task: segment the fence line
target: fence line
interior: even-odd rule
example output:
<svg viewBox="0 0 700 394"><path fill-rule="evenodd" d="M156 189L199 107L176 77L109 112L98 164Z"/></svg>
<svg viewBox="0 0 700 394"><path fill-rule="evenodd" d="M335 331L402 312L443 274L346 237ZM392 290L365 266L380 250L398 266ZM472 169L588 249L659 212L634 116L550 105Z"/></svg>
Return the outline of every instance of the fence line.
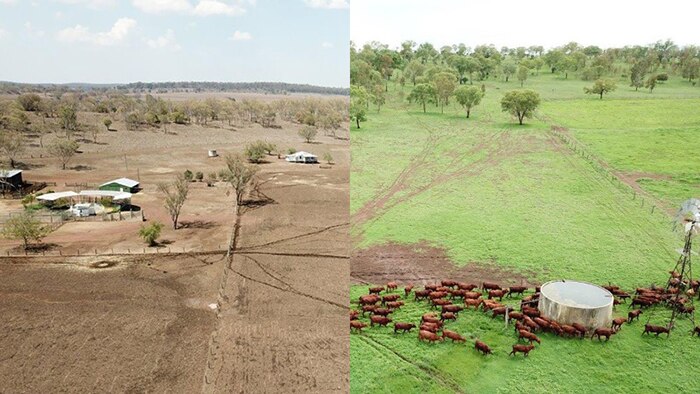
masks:
<svg viewBox="0 0 700 394"><path fill-rule="evenodd" d="M552 127L549 132L559 138L569 149L588 162L592 167L596 171L615 186L621 191L630 195L631 201L636 201L639 196L639 208L647 207L650 215L657 214L670 223L669 216L665 213L663 209L658 210L655 202L653 196L649 195L648 198L652 201L647 202L642 194L638 194L634 188L623 181L605 166L602 164L602 160L592 153L581 143L574 138L563 133L556 129L556 127ZM658 207L663 208L663 206Z"/></svg>
<svg viewBox="0 0 700 394"><path fill-rule="evenodd" d="M100 257L119 256L127 255L132 256L157 255L170 255L193 254L201 255L210 254L216 254L228 252L225 245L218 245L218 249L188 249L185 247L165 247L167 246L155 247L127 248L126 250L115 250L111 248L108 250L98 252L98 249L77 249L76 252L64 253L61 249L45 251L6 251L0 255L0 258L25 257L85 257L96 256Z"/></svg>
<svg viewBox="0 0 700 394"><path fill-rule="evenodd" d="M82 217L75 216L66 212L63 214L38 214L34 217L45 223L54 224L52 223L81 222L102 222L123 221L135 219L143 219L145 215L143 209L136 211L131 210L127 211L120 211L90 216ZM9 219L16 215L20 214L20 212L10 212L4 217L0 218L0 225L4 225Z"/></svg>

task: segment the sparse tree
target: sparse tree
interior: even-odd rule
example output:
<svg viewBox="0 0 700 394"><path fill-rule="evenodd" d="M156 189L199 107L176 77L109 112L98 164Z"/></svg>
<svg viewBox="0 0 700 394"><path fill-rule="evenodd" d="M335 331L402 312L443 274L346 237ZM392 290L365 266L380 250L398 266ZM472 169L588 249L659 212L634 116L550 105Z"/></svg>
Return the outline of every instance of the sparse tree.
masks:
<svg viewBox="0 0 700 394"><path fill-rule="evenodd" d="M595 94L599 95L600 99L602 99L604 94L614 91L616 88L616 84L614 80L606 79L599 79L595 81L593 86L589 88L584 88L584 92L587 94Z"/></svg>
<svg viewBox="0 0 700 394"><path fill-rule="evenodd" d="M76 153L77 149L79 148L79 144L76 141L69 139L60 138L55 140L47 147L47 151L50 156L56 157L59 161L63 170L65 170L68 163L73 157Z"/></svg>
<svg viewBox="0 0 700 394"><path fill-rule="evenodd" d="M156 241L160 236L163 226L160 222L154 222L149 225L142 225L139 231L139 236L150 246L154 246L158 245Z"/></svg>
<svg viewBox="0 0 700 394"><path fill-rule="evenodd" d="M11 168L15 168L17 156L24 152L25 148L25 140L22 134L18 132L14 131L2 131L0 134L0 149L4 155L8 157L10 166Z"/></svg>
<svg viewBox="0 0 700 394"><path fill-rule="evenodd" d="M484 95L480 88L473 86L460 86L455 92L456 99L459 104L466 110L467 118L471 117L470 116L471 109L479 104Z"/></svg>
<svg viewBox="0 0 700 394"><path fill-rule="evenodd" d="M384 86L380 85L375 85L372 90L371 99L373 103L377 106L377 112L379 112L381 108L381 107L386 101L386 91Z"/></svg>
<svg viewBox="0 0 700 394"><path fill-rule="evenodd" d="M310 143L314 141L317 135L317 131L316 127L312 126L304 126L299 130L298 134L304 139L306 143Z"/></svg>
<svg viewBox="0 0 700 394"><path fill-rule="evenodd" d="M221 179L231 184L235 195L236 212L239 213L238 209L243 203L243 197L247 192L249 188L253 183L258 169L254 166L247 164L245 159L239 154L234 154L232 155L226 155L226 161L227 167L221 171L220 176Z"/></svg>
<svg viewBox="0 0 700 394"><path fill-rule="evenodd" d="M77 115L77 109L75 104L69 103L70 104L65 104L60 107L59 114L61 122L61 127L65 130L67 135L69 135L78 128Z"/></svg>
<svg viewBox="0 0 700 394"><path fill-rule="evenodd" d="M333 158L330 152L325 152L323 158L329 165L333 163Z"/></svg>
<svg viewBox="0 0 700 394"><path fill-rule="evenodd" d="M630 72L630 78L631 82L630 86L635 87L635 91L644 86L644 77L647 71L647 67L646 62L638 61L631 67Z"/></svg>
<svg viewBox="0 0 700 394"><path fill-rule="evenodd" d="M37 94L33 93L26 94L22 94L16 99L24 111L28 111L33 112L41 110L42 106L42 101L41 97Z"/></svg>
<svg viewBox="0 0 700 394"><path fill-rule="evenodd" d="M35 217L31 211L24 211L20 213L12 216L5 222L3 230L3 237L10 239L19 239L23 241L23 246L25 250L29 249L31 240L32 241L39 243L42 239L51 233L52 229L50 226L43 224L40 220Z"/></svg>
<svg viewBox="0 0 700 394"><path fill-rule="evenodd" d="M511 59L507 59L502 62L501 67L502 72L506 83L507 82L508 82L511 75L515 74L517 70L517 66L515 62Z"/></svg>
<svg viewBox="0 0 700 394"><path fill-rule="evenodd" d="M158 184L158 189L164 196L164 204L169 214L175 230L178 228L178 222L182 208L188 197L190 182L185 178L183 174L178 174L172 183L162 183Z"/></svg>
<svg viewBox="0 0 700 394"><path fill-rule="evenodd" d="M501 102L502 111L507 112L517 117L520 125L522 125L524 118L528 118L532 116L534 112L540 103L540 97L538 93L532 90L514 90L506 93L502 99Z"/></svg>

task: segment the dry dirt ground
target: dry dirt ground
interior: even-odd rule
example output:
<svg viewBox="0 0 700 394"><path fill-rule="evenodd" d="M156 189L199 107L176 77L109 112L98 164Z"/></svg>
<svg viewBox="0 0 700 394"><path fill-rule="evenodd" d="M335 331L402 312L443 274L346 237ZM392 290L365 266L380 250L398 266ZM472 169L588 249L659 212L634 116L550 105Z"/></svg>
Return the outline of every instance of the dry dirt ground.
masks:
<svg viewBox="0 0 700 394"><path fill-rule="evenodd" d="M240 150L249 140L266 139L282 148L293 147L320 155L329 150L337 163L329 169L287 163L274 157L259 167L260 190L269 203L244 210L236 249L230 262L223 253L65 258L56 257L0 258L0 350L0 392L83 392L87 391L142 392L347 392L349 388L349 341L347 325L349 266L349 141L320 136L316 144L303 144L294 125L284 124L281 129L176 126L168 136L158 131L126 131L117 123L116 132L102 133L97 140L107 145L84 143L72 166L81 168L61 171L52 159L39 158L36 147L19 160L29 165L24 178L57 182L59 191L64 182L98 183L124 176L140 179L144 190L134 196L133 203L143 208L147 219L169 223L156 191L156 182L165 181L184 170L211 172L224 167L223 158L209 159L206 150L215 148L222 154ZM168 241L161 251L225 249L235 220L228 188L223 183L209 189L205 184L194 184L181 220L189 226L175 231L166 227L162 239ZM44 240L67 253L97 249L98 253L144 248L136 234L140 220L117 222L67 223ZM120 262L112 268L90 269L89 263L113 258ZM4 251L16 247L16 241L1 241ZM16 209L12 202L4 201L0 209Z"/></svg>

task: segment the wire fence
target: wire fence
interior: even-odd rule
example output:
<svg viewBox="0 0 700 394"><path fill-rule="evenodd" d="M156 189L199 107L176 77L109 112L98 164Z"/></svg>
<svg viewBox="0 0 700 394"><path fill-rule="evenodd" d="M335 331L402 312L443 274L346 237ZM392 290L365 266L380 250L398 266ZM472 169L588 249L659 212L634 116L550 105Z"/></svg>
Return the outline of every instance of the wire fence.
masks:
<svg viewBox="0 0 700 394"><path fill-rule="evenodd" d="M61 224L69 222L107 222L133 220L141 220L143 221L145 214L143 210L133 211L135 210L113 212L87 216L75 216L66 210L59 213L35 213L34 217L43 223L50 224ZM14 216L18 215L24 211L18 210L19 211L7 213L6 215L0 216L0 226L4 226L5 223Z"/></svg>
<svg viewBox="0 0 700 394"><path fill-rule="evenodd" d="M630 200L636 202L640 208L646 211L651 215L655 215L667 222L672 223L667 212L665 207L647 193L640 193L630 185L622 181L619 176L613 173L605 163L574 138L560 131L558 127L552 126L549 132L554 135L572 151L589 163L591 167L622 192L628 195Z"/></svg>
<svg viewBox="0 0 700 394"><path fill-rule="evenodd" d="M164 245L160 245L155 247L138 247L122 249L108 248L110 249L90 248L70 250L67 251L59 248L38 250L34 249L26 250L13 249L0 253L0 258L15 257L87 257L94 256L99 257L120 256L129 255L133 256L158 255L171 255L190 254L201 255L227 253L227 246L222 244L215 249L177 247Z"/></svg>

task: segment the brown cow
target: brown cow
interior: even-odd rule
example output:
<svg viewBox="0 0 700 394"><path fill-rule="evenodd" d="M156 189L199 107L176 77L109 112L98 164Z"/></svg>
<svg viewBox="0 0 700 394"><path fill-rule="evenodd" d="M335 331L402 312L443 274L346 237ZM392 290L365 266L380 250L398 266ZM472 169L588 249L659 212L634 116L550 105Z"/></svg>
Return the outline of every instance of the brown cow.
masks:
<svg viewBox="0 0 700 394"><path fill-rule="evenodd" d="M386 306L390 309L398 309L405 304L404 303L403 301L395 301L393 302L387 302Z"/></svg>
<svg viewBox="0 0 700 394"><path fill-rule="evenodd" d="M394 325L394 333L397 333L397 331L401 330L405 333L406 332L410 332L410 330L416 327L415 324L411 323L400 322L396 322Z"/></svg>
<svg viewBox="0 0 700 394"><path fill-rule="evenodd" d="M350 318L350 320L356 320L358 319L359 311L351 309L349 314Z"/></svg>
<svg viewBox="0 0 700 394"><path fill-rule="evenodd" d="M569 336L572 337L576 336L580 336L580 334L578 330L572 326L570 325L562 325L561 327L564 333Z"/></svg>
<svg viewBox="0 0 700 394"><path fill-rule="evenodd" d="M502 315L504 316L506 312L507 307L500 307L492 309L492 318Z"/></svg>
<svg viewBox="0 0 700 394"><path fill-rule="evenodd" d="M455 342L466 342L466 338L465 338L456 332L450 330L444 329L442 335L443 339L446 337L452 340L453 344Z"/></svg>
<svg viewBox="0 0 700 394"><path fill-rule="evenodd" d="M498 298L500 302L501 301L502 301L503 296L507 293L506 292L505 290L498 289L496 290L489 290L488 293L488 299Z"/></svg>
<svg viewBox="0 0 700 394"><path fill-rule="evenodd" d="M696 336L700 337L700 326L696 326L691 333L691 338L694 335L698 335Z"/></svg>
<svg viewBox="0 0 700 394"><path fill-rule="evenodd" d="M670 326L668 327L657 326L648 324L645 324L645 329L642 335L650 333L655 333L657 337L662 333L666 333L668 338L670 334Z"/></svg>
<svg viewBox="0 0 700 394"><path fill-rule="evenodd" d="M374 315L387 316L391 313L393 313L394 312L390 309L386 308L377 308L372 312Z"/></svg>
<svg viewBox="0 0 700 394"><path fill-rule="evenodd" d="M486 344L478 340L476 340L475 345L475 349L480 352L484 355L492 354L490 347Z"/></svg>
<svg viewBox="0 0 700 394"><path fill-rule="evenodd" d="M370 287L369 290L369 294L379 294L386 289L383 288L385 287L379 286L375 287Z"/></svg>
<svg viewBox="0 0 700 394"><path fill-rule="evenodd" d="M429 284L424 286L424 288L427 290L435 291L439 286L440 285L434 284Z"/></svg>
<svg viewBox="0 0 700 394"><path fill-rule="evenodd" d="M512 286L508 288L507 297L511 297L514 294L522 295L527 289L527 287L523 286Z"/></svg>
<svg viewBox="0 0 700 394"><path fill-rule="evenodd" d="M457 317L455 313L451 312L445 312L441 314L441 319L439 319L443 321L447 320L451 320L456 321Z"/></svg>
<svg viewBox="0 0 700 394"><path fill-rule="evenodd" d="M519 312L515 311L511 311L510 313L509 311L509 317L510 319L521 320L523 319L523 314Z"/></svg>
<svg viewBox="0 0 700 394"><path fill-rule="evenodd" d="M377 295L371 294L373 295L366 295L360 296L359 300L359 304L362 305L370 305L375 304L380 301L381 301L381 298Z"/></svg>
<svg viewBox="0 0 700 394"><path fill-rule="evenodd" d="M433 343L431 342L441 341L444 339L431 331L421 330L419 332L419 341L421 341L428 340L426 341Z"/></svg>
<svg viewBox="0 0 700 394"><path fill-rule="evenodd" d="M384 304L387 302L392 302L396 301L400 299L400 294L392 294L388 295L382 296L382 304Z"/></svg>
<svg viewBox="0 0 700 394"><path fill-rule="evenodd" d="M459 305L445 305L443 306L442 307L442 312L451 312L457 314L461 311L464 310L464 307Z"/></svg>
<svg viewBox="0 0 700 394"><path fill-rule="evenodd" d="M467 291L469 292L464 293L464 298L467 299L478 299L482 297L482 294L479 292Z"/></svg>
<svg viewBox="0 0 700 394"><path fill-rule="evenodd" d="M563 334L563 330L559 324L555 321L551 321L550 324L549 330L553 333L558 336L560 336Z"/></svg>
<svg viewBox="0 0 700 394"><path fill-rule="evenodd" d="M429 323L427 322L420 325L420 330L431 331L429 332L438 333L436 332L440 329L437 324L433 323Z"/></svg>
<svg viewBox="0 0 700 394"><path fill-rule="evenodd" d="M437 325L440 327L442 326L442 322L439 318L435 317L424 317L421 322L424 323L433 323Z"/></svg>
<svg viewBox="0 0 700 394"><path fill-rule="evenodd" d="M397 289L398 288L398 284L397 283L392 281L393 282L388 282L386 286L387 290L388 291L392 291Z"/></svg>
<svg viewBox="0 0 700 394"><path fill-rule="evenodd" d="M373 315L371 316L370 317L370 325L373 326L376 324L383 326L385 326L393 320L389 318L384 316L377 315Z"/></svg>
<svg viewBox="0 0 700 394"><path fill-rule="evenodd" d="M426 313L422 315L421 321L425 321L427 319L437 319L437 315L433 312L429 313Z"/></svg>
<svg viewBox="0 0 700 394"><path fill-rule="evenodd" d="M537 308L533 308L528 306L524 306L522 309L522 312L526 315L533 318L536 317L540 317L541 313L540 312Z"/></svg>
<svg viewBox="0 0 700 394"><path fill-rule="evenodd" d="M364 328L367 327L367 324L358 320L353 320L351 321L350 322L350 328L352 332L353 329L359 332Z"/></svg>
<svg viewBox="0 0 700 394"><path fill-rule="evenodd" d="M433 300L443 298L447 296L447 292L439 291L434 291L429 294L429 298Z"/></svg>
<svg viewBox="0 0 700 394"><path fill-rule="evenodd" d="M497 284L489 282L483 282L481 288L483 290L499 290L502 288Z"/></svg>
<svg viewBox="0 0 700 394"><path fill-rule="evenodd" d="M635 310L628 312L628 317L627 321L629 325L634 319L640 320L639 319L639 315L640 315L644 312L640 309L635 309Z"/></svg>
<svg viewBox="0 0 700 394"><path fill-rule="evenodd" d="M628 320L623 317L619 317L621 318L617 318L613 319L611 326L611 328L615 331L619 331L626 320Z"/></svg>
<svg viewBox="0 0 700 394"><path fill-rule="evenodd" d="M509 354L510 357L510 355L514 355L519 352L524 354L525 357L527 357L530 351L534 349L534 345L527 345L515 344L517 345L513 345L512 350Z"/></svg>
<svg viewBox="0 0 700 394"><path fill-rule="evenodd" d="M431 290L426 289L424 290L416 290L414 293L416 302L417 301L421 299L425 299L428 298L428 297L431 292Z"/></svg>
<svg viewBox="0 0 700 394"><path fill-rule="evenodd" d="M596 335L598 338L600 342L602 336L606 336L606 341L608 341L612 335L617 334L615 333L617 332L612 329L606 328L601 328L596 328L593 333L591 337L591 341Z"/></svg>
<svg viewBox="0 0 700 394"><path fill-rule="evenodd" d="M362 308L362 316L364 316L366 312L372 312L378 308L376 305L363 305Z"/></svg>
<svg viewBox="0 0 700 394"><path fill-rule="evenodd" d="M408 298L414 286L413 284L409 284L404 287L405 297Z"/></svg>
<svg viewBox="0 0 700 394"><path fill-rule="evenodd" d="M478 309L481 304L483 300L479 299L465 299L465 301L464 301L467 308L467 310L470 306L474 306L475 311L477 309Z"/></svg>
<svg viewBox="0 0 700 394"><path fill-rule="evenodd" d="M584 337L587 331L585 327L582 324L578 323L573 323L571 324L579 333L581 338L585 338Z"/></svg>
<svg viewBox="0 0 700 394"><path fill-rule="evenodd" d="M432 308L434 308L438 306L442 307L443 306L452 304L450 300L442 299L435 299L431 301L432 305Z"/></svg>
<svg viewBox="0 0 700 394"><path fill-rule="evenodd" d="M461 282L457 284L458 288L463 290L470 291L470 292L474 289L478 287L477 285L473 284L463 283Z"/></svg>
<svg viewBox="0 0 700 394"><path fill-rule="evenodd" d="M545 329L549 328L550 324L548 321L539 317L535 317L533 320L535 323L544 329Z"/></svg>
<svg viewBox="0 0 700 394"><path fill-rule="evenodd" d="M523 338L528 340L532 344L533 341L538 342L536 343L541 344L541 342L539 338L534 334L526 330L521 330L519 331L518 332L518 340L522 339Z"/></svg>
<svg viewBox="0 0 700 394"><path fill-rule="evenodd" d="M521 330L531 331L531 328L528 326L524 324L519 321L516 321L514 328L516 332L520 331Z"/></svg>
<svg viewBox="0 0 700 394"><path fill-rule="evenodd" d="M540 329L540 326L536 323L530 318L526 316L524 316L523 321L524 324L530 328L530 329L535 331Z"/></svg>
<svg viewBox="0 0 700 394"><path fill-rule="evenodd" d="M446 287L457 287L457 282L456 282L452 280L442 280L441 282L441 286Z"/></svg>

